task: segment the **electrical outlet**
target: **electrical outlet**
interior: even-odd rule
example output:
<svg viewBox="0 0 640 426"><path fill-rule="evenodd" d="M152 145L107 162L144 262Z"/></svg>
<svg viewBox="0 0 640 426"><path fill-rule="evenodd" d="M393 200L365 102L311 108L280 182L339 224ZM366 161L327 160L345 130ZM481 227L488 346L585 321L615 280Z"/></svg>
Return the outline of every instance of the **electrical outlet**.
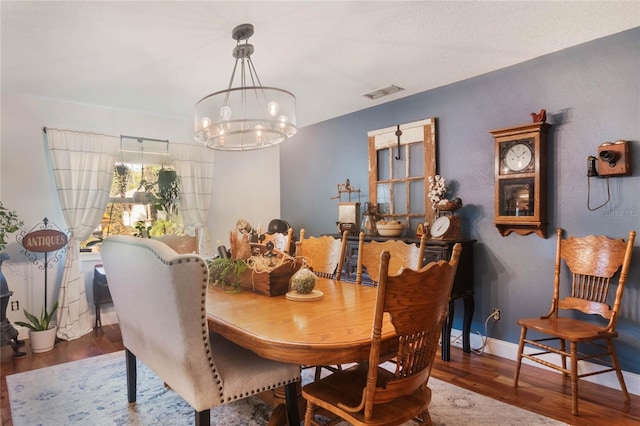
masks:
<svg viewBox="0 0 640 426"><path fill-rule="evenodd" d="M20 309L19 302L20 301L11 301L11 311L18 311Z"/></svg>
<svg viewBox="0 0 640 426"><path fill-rule="evenodd" d="M501 316L501 312L500 309L496 308L495 307L491 315L495 321L500 321Z"/></svg>

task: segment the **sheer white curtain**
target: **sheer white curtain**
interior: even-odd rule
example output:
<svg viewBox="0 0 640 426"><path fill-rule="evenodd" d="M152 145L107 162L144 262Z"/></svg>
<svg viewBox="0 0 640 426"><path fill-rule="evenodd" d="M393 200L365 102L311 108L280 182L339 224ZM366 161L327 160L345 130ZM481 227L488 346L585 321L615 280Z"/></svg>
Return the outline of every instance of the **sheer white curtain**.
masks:
<svg viewBox="0 0 640 426"><path fill-rule="evenodd" d="M85 290L85 284L81 269L79 256L80 242L87 239L100 222L107 204L113 176L113 168L117 158L119 147L119 137L47 128L46 131L58 195L65 219L71 235L69 239L60 291L58 296L59 308L57 313L58 337L67 340L78 338L92 330L92 323Z"/></svg>
<svg viewBox="0 0 640 426"><path fill-rule="evenodd" d="M198 229L199 252L200 256L213 256L213 248L208 227L208 218L211 200L211 195L213 184L214 151L200 145L182 144L173 144L169 145L170 157L181 182L181 192L180 211L185 225L191 232L194 228Z"/></svg>

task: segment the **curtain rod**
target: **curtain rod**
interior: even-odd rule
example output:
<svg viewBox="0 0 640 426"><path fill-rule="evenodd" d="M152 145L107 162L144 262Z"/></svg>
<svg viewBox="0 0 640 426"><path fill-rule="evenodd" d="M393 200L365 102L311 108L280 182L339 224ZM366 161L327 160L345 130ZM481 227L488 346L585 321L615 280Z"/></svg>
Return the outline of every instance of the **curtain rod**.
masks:
<svg viewBox="0 0 640 426"><path fill-rule="evenodd" d="M104 134L100 133L85 131L76 130L64 129L52 128L50 129L68 132L86 134L97 135L113 137L117 137L118 136ZM47 127L45 126L43 127L43 131L46 135L47 133Z"/></svg>
<svg viewBox="0 0 640 426"><path fill-rule="evenodd" d="M121 138L133 139L139 141L137 142L147 141L158 142L169 143L169 140L154 139L150 138L140 137L134 136L120 135Z"/></svg>
<svg viewBox="0 0 640 426"><path fill-rule="evenodd" d="M164 140L160 139L156 139L136 136L120 135L120 138L132 139L137 141L141 143L144 141L158 142L167 144L167 148L168 150L169 139ZM66 130L77 133L98 134L96 133L86 132L71 130ZM47 131L47 127L45 125L43 128L43 131L46 135Z"/></svg>

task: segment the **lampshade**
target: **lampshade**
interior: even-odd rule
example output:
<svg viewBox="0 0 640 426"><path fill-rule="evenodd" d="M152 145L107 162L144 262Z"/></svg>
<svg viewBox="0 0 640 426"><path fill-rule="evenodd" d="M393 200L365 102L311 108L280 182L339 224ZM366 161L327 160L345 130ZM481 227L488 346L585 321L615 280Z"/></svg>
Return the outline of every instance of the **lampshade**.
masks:
<svg viewBox="0 0 640 426"><path fill-rule="evenodd" d="M233 29L232 37L238 42L232 54L236 59L228 88L205 96L195 106L194 119L195 139L208 147L216 150L237 151L259 149L277 145L296 133L295 95L280 88L262 86L250 56L254 51L254 47L246 41L254 32L252 24L242 24ZM232 87L237 70L240 76L240 87Z"/></svg>

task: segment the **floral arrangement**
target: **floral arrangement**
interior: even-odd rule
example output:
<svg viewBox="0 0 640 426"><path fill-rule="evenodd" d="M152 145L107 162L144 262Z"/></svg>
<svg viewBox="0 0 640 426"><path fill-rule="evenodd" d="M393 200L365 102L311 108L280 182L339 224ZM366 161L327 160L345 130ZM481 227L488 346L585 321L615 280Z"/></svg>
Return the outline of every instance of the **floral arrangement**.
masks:
<svg viewBox="0 0 640 426"><path fill-rule="evenodd" d="M432 203L432 207L435 211L437 205L442 201L447 199L443 198L447 191L446 180L445 178L439 175L438 175L428 177L429 185L429 189L428 196Z"/></svg>

